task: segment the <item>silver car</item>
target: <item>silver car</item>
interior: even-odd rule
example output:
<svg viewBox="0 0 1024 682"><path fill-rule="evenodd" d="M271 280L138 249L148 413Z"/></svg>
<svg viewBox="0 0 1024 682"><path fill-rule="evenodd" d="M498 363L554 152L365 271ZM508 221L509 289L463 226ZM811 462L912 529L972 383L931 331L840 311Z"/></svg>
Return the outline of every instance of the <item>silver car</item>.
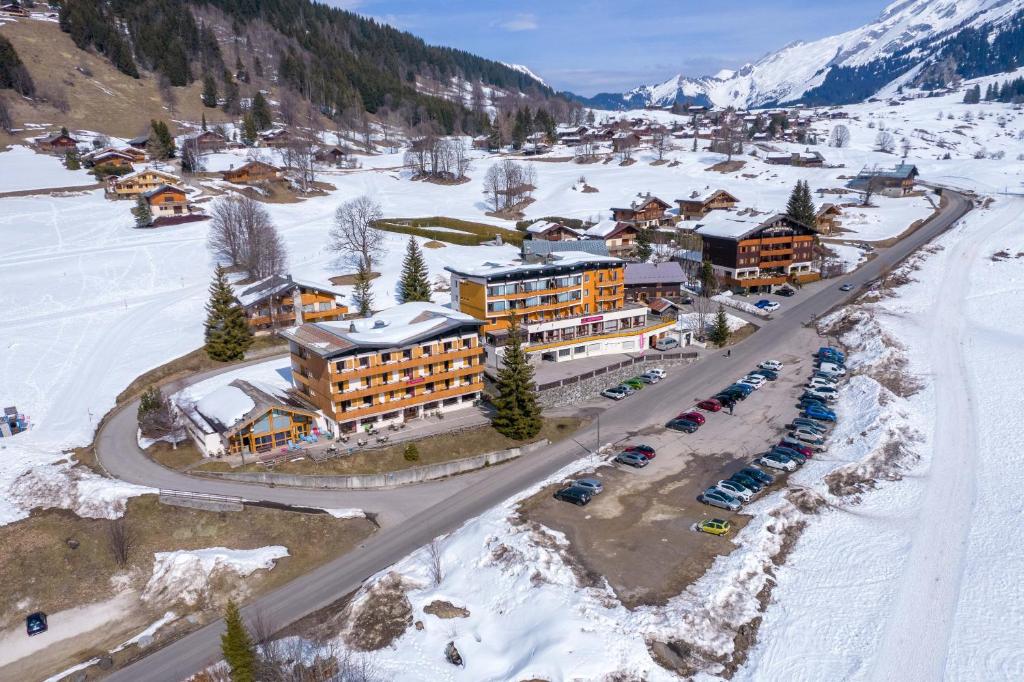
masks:
<svg viewBox="0 0 1024 682"><path fill-rule="evenodd" d="M593 495L600 494L603 490L603 485L601 481L595 478L586 478L577 480L573 484L574 486L586 489Z"/></svg>

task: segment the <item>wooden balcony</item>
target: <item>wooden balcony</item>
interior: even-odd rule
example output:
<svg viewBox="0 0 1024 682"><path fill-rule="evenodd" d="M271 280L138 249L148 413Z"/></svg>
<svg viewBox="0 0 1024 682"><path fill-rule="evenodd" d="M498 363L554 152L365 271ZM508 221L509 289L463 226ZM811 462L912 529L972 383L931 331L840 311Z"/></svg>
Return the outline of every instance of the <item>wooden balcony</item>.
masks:
<svg viewBox="0 0 1024 682"><path fill-rule="evenodd" d="M483 362L472 365L468 365L424 376L416 374L409 378L403 377L397 380L385 383L378 380L373 385L355 390L342 391L337 389L337 382L332 383L332 395L335 399L354 400L369 396L375 396L385 392L400 391L411 387L415 391L420 390L427 384L445 380L458 378L482 371Z"/></svg>
<svg viewBox="0 0 1024 682"><path fill-rule="evenodd" d="M445 390L437 391L427 394L422 394L409 398L381 403L376 403L371 406L353 406L343 412L336 404L333 417L337 421L342 422L356 420L384 413L397 411L431 402L438 401L482 391L484 387L483 381ZM481 372L481 367L476 369Z"/></svg>
<svg viewBox="0 0 1024 682"><path fill-rule="evenodd" d="M331 362L331 383L352 378L360 378L390 372L402 372L408 369L417 369L426 365L469 358L483 354L483 348L480 344L471 348L459 349L427 355L421 355L411 359L381 363L371 363L366 367L357 367L353 369L335 370L336 362Z"/></svg>

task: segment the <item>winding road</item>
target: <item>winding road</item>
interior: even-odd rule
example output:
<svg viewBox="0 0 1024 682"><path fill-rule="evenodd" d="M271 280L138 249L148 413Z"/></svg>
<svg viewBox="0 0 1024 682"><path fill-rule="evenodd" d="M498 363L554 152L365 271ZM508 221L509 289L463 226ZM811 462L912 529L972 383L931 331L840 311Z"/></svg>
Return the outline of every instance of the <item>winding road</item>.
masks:
<svg viewBox="0 0 1024 682"><path fill-rule="evenodd" d="M96 453L109 474L130 482L167 489L238 496L251 500L332 508L356 507L377 513L383 528L354 550L253 601L242 611L250 619L257 612L279 629L357 589L362 582L442 534L451 531L505 499L546 478L589 451L600 433L602 442L617 442L647 425L662 424L694 398L704 397L722 387L724 380L768 357L786 353L793 335L806 323L855 297L860 291L842 292L839 288L845 281L862 285L879 277L954 224L973 207L969 199L957 192L945 190L946 203L935 217L892 247L877 250L875 257L849 276L815 285L813 293L786 306L755 334L734 346L730 357L715 353L618 404L610 405L601 415L599 423L591 423L569 439L505 465L441 481L383 491L316 491L203 479L167 469L149 460L136 445L135 403L120 407L104 424L96 438ZM224 623L218 620L111 674L107 679L118 682L173 682L185 678L220 659L219 639ZM646 415L642 424L636 415Z"/></svg>

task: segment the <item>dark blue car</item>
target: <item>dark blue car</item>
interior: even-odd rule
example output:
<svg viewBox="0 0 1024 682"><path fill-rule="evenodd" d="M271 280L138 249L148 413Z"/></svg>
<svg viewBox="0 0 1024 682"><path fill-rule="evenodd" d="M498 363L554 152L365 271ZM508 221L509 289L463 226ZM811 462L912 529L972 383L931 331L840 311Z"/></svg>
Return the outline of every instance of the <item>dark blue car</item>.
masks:
<svg viewBox="0 0 1024 682"><path fill-rule="evenodd" d="M48 627L47 622L47 615L42 612L36 612L26 616L26 631L29 636L40 634L47 631Z"/></svg>

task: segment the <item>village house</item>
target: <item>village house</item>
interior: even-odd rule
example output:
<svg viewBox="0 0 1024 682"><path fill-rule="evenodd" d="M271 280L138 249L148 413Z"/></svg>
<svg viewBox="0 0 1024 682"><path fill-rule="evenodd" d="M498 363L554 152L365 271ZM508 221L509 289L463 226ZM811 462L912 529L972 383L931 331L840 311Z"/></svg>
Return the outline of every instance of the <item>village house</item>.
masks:
<svg viewBox="0 0 1024 682"><path fill-rule="evenodd" d="M682 298L682 288L687 280L684 270L679 262L671 261L657 263L627 263L625 267L625 283L627 300L638 302L646 302L659 298L677 301Z"/></svg>
<svg viewBox="0 0 1024 682"><path fill-rule="evenodd" d="M695 230L703 239L703 259L711 262L714 272L727 288L755 292L768 292L794 278L800 282L814 281L820 277L819 273L812 271L816 233L812 227L799 223L780 213L766 218L715 213Z"/></svg>
<svg viewBox="0 0 1024 682"><path fill-rule="evenodd" d="M806 151L804 152L794 152L790 154L770 154L765 157L765 162L771 165L788 165L798 167L823 167L825 163L824 157L818 151Z"/></svg>
<svg viewBox="0 0 1024 682"><path fill-rule="evenodd" d="M102 150L86 155L83 159L87 166L95 168L129 172L134 170L132 156L118 151L110 150Z"/></svg>
<svg viewBox="0 0 1024 682"><path fill-rule="evenodd" d="M539 220L527 226L526 231L529 238L534 240L563 241L578 240L583 236L583 232L569 227L560 223L543 220Z"/></svg>
<svg viewBox="0 0 1024 682"><path fill-rule="evenodd" d="M34 145L38 151L63 155L69 151L77 150L78 140L63 132L53 134L49 135L34 140Z"/></svg>
<svg viewBox="0 0 1024 682"><path fill-rule="evenodd" d="M337 166L348 164L351 160L354 152L350 148L336 145L319 149L314 153L314 160L321 163Z"/></svg>
<svg viewBox="0 0 1024 682"><path fill-rule="evenodd" d="M511 316L515 317L522 330L526 353L539 354L545 360L562 361L607 354L639 351L652 346L669 331L670 324L648 322L646 306L625 303L624 264L620 259L577 251L560 251L538 262L530 262L519 259L465 267L447 267L452 279L452 300L459 310L482 321L486 340L499 357L507 341Z"/></svg>
<svg viewBox="0 0 1024 682"><path fill-rule="evenodd" d="M863 191L872 190L885 196L894 197L904 197L913 192L916 179L920 174L915 165L902 163L889 170L883 170L876 168L863 168L856 177L847 183L847 188Z"/></svg>
<svg viewBox="0 0 1024 682"><path fill-rule="evenodd" d="M286 129L276 128L259 133L260 142L265 146L272 147L280 147L285 146L292 141L292 137Z"/></svg>
<svg viewBox="0 0 1024 682"><path fill-rule="evenodd" d="M621 152L636 148L641 144L641 137L636 133L631 131L615 133L611 138L612 144L612 150L615 152Z"/></svg>
<svg viewBox="0 0 1024 682"><path fill-rule="evenodd" d="M293 380L302 398L317 406L332 427L342 434L361 432L404 422L431 414L445 413L473 406L480 399L483 389L484 349L480 333L482 321L440 305L423 302L400 304L369 317L346 321L305 323L279 332L289 343Z"/></svg>
<svg viewBox="0 0 1024 682"><path fill-rule="evenodd" d="M218 457L226 455L253 455L270 452L275 449L284 449L308 436L319 434L325 424L314 406L291 391L260 383L236 379L226 385L214 390L193 403L180 397L176 407L183 416L185 429L205 457Z"/></svg>
<svg viewBox="0 0 1024 682"><path fill-rule="evenodd" d="M236 298L245 311L250 328L257 334L268 333L279 328L310 322L338 321L348 314L348 308L339 302L340 295L333 290L308 282L295 280L289 275L273 275L241 288L236 294ZM297 298L300 302L299 306L294 305Z"/></svg>
<svg viewBox="0 0 1024 682"><path fill-rule="evenodd" d="M679 206L679 217L684 220L691 220L703 218L713 210L731 210L737 205L738 199L730 193L721 189L706 192L702 193L695 191L686 199L676 199L675 203Z"/></svg>
<svg viewBox="0 0 1024 682"><path fill-rule="evenodd" d="M493 144L494 141L490 135L480 135L473 138L471 146L474 149L485 151L497 151L497 145Z"/></svg>
<svg viewBox="0 0 1024 682"><path fill-rule="evenodd" d="M189 206L186 191L179 186L165 184L140 194L149 207L154 224L163 219L182 217L189 215Z"/></svg>
<svg viewBox="0 0 1024 682"><path fill-rule="evenodd" d="M218 132L211 130L205 130L189 138L190 143L194 145L197 150L201 152L215 152L224 149L227 145L227 140Z"/></svg>
<svg viewBox="0 0 1024 682"><path fill-rule="evenodd" d="M137 136L132 138L127 141L129 146L141 150L145 150L149 141L151 133L147 129L147 131Z"/></svg>
<svg viewBox="0 0 1024 682"><path fill-rule="evenodd" d="M520 246L520 254L523 261L529 263L537 263L546 261L552 255L567 251L584 252L592 255L606 257L610 255L604 240L585 237L574 241L553 241L529 239L524 240Z"/></svg>
<svg viewBox="0 0 1024 682"><path fill-rule="evenodd" d="M279 178L281 173L281 169L261 161L250 161L236 168L232 168L222 172L222 178L226 181L238 184L255 184L261 182L275 180Z"/></svg>
<svg viewBox="0 0 1024 682"><path fill-rule="evenodd" d="M609 255L621 258L631 256L636 247L636 240L640 229L635 224L611 219L606 219L586 229L584 235L589 240L601 240L605 245Z"/></svg>
<svg viewBox="0 0 1024 682"><path fill-rule="evenodd" d="M170 173L150 168L146 168L118 178L112 178L108 183L106 190L108 196L114 198L132 198L163 185L177 185L181 184L181 178Z"/></svg>
<svg viewBox="0 0 1024 682"><path fill-rule="evenodd" d="M824 234L831 234L839 225L839 218L842 214L840 207L831 203L823 203L817 210L815 218L815 227L818 232Z"/></svg>
<svg viewBox="0 0 1024 682"><path fill-rule="evenodd" d="M629 222L643 228L657 227L669 222L665 212L672 206L662 200L653 196L648 192L639 202L633 201L628 208L611 208L613 219L617 221Z"/></svg>
<svg viewBox="0 0 1024 682"><path fill-rule="evenodd" d="M16 0L1 4L0 5L0 14L4 14L19 17L29 17L30 13L21 3Z"/></svg>

